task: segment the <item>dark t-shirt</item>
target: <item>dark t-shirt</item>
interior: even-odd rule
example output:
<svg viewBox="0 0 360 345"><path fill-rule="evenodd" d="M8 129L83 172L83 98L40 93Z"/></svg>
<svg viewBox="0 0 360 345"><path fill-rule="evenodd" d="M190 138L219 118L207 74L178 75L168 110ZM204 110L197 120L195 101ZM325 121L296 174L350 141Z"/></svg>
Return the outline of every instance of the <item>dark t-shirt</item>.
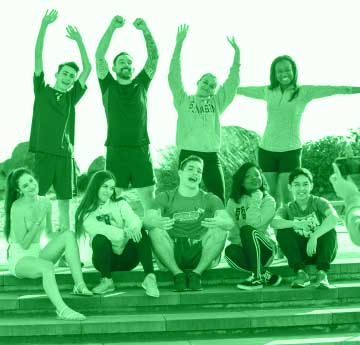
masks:
<svg viewBox="0 0 360 345"><path fill-rule="evenodd" d="M149 139L147 131L147 93L151 80L143 69L128 85L122 85L117 82L109 72L104 79L99 79L99 82L102 94L102 99L106 114L108 127L107 134L106 146L114 147L133 146L141 146L149 144Z"/></svg>
<svg viewBox="0 0 360 345"><path fill-rule="evenodd" d="M34 80L33 78L35 98L33 109L33 114L29 146L30 152L41 152L61 156L72 156L74 143L75 119L75 106L86 91L86 87L82 88L79 81L75 81L73 88L67 92L62 93L45 84L43 71L39 76L34 75Z"/></svg>
<svg viewBox="0 0 360 345"><path fill-rule="evenodd" d="M172 238L183 237L194 239L200 239L207 230L207 228L201 226L201 222L206 218L214 217L215 211L224 209L224 206L220 198L211 193L207 193L201 190L199 192L195 197L185 197L179 194L178 190L174 188L174 190L163 192L158 195L155 200L161 211L162 217L169 217L175 219L174 227L169 232L169 234Z"/></svg>

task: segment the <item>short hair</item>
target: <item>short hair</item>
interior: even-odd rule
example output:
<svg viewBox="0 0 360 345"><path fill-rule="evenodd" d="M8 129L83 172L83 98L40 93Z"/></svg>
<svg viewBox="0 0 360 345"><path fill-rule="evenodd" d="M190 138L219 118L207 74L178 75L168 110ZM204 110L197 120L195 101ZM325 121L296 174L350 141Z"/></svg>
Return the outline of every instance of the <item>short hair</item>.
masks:
<svg viewBox="0 0 360 345"><path fill-rule="evenodd" d="M130 57L132 60L132 57L129 53L125 52L121 52L115 56L113 60L113 65L115 65L117 60L120 56L126 55Z"/></svg>
<svg viewBox="0 0 360 345"><path fill-rule="evenodd" d="M217 81L217 78L214 74L210 73L206 73L202 75L199 80L200 81L204 78L208 76L212 77L213 78Z"/></svg>
<svg viewBox="0 0 360 345"><path fill-rule="evenodd" d="M71 61L69 62L65 62L63 63L58 66L58 70L57 72L59 73L63 67L68 66L72 68L77 72L75 73L78 73L80 69L78 65L75 62Z"/></svg>
<svg viewBox="0 0 360 345"><path fill-rule="evenodd" d="M189 162L194 161L201 163L203 166L204 164L203 159L198 156L194 155L191 155L189 156L180 162L179 169L180 170L184 170L186 166Z"/></svg>
<svg viewBox="0 0 360 345"><path fill-rule="evenodd" d="M313 183L313 177L311 173L308 169L304 168L296 168L290 173L289 178L289 184L291 185L292 183L298 176L303 175L308 178L311 183Z"/></svg>

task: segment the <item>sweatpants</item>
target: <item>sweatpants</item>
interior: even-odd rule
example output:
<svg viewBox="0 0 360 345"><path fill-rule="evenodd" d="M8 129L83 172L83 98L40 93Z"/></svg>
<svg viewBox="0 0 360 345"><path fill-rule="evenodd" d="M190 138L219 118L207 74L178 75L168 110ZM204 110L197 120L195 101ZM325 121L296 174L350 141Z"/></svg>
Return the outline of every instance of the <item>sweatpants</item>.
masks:
<svg viewBox="0 0 360 345"><path fill-rule="evenodd" d="M336 231L333 229L318 238L316 252L312 257L307 256L306 250L308 238L302 236L295 232L293 228L287 228L277 230L277 239L281 249L287 258L288 259L289 267L293 269L296 274L299 269L304 269L306 265L315 264L318 270L328 271L330 268L330 264L335 258L337 250L337 240Z"/></svg>
<svg viewBox="0 0 360 345"><path fill-rule="evenodd" d="M246 225L240 228L240 234L242 245L231 244L225 248L225 259L231 267L238 270L251 272L254 273L255 277L259 277L264 273L266 269L272 262L276 253L276 245L272 240L249 225Z"/></svg>
<svg viewBox="0 0 360 345"><path fill-rule="evenodd" d="M142 228L142 239L137 243L130 239L128 241L121 255L118 255L113 252L111 241L106 237L104 235L98 234L92 239L92 251L93 249L92 261L95 268L100 272L102 277L111 278L111 272L118 271L129 271L136 267L141 261L145 274L145 276L150 273L154 273L150 240L148 235Z"/></svg>
<svg viewBox="0 0 360 345"><path fill-rule="evenodd" d="M219 197L224 203L225 197L225 186L223 170L220 161L218 152L202 152L186 150L181 150L179 156L179 165L185 159L191 155L195 155L203 159L204 162L202 178L208 192L212 193Z"/></svg>

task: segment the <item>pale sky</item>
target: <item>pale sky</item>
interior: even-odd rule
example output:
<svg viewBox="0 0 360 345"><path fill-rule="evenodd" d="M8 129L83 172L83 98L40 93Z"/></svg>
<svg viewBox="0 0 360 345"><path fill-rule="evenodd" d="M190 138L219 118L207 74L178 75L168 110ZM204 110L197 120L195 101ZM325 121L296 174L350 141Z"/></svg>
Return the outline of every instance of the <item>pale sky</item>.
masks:
<svg viewBox="0 0 360 345"><path fill-rule="evenodd" d="M240 74L241 86L269 84L269 70L271 62L276 56L286 54L293 57L299 67L299 84L328 85L360 85L360 49L359 45L360 23L359 16L360 4L358 0L184 0L104 0L100 1L72 0L16 0L8 1L2 0L0 4L1 66L0 162L9 157L17 143L29 140L33 101L32 78L34 62L34 46L41 20L45 10L54 8L59 11L58 20L49 26L46 37L43 56L46 82L53 86L57 65L65 61L74 60L80 63L80 57L75 43L65 37L67 24L78 26L94 68L87 84L88 90L77 107L75 157L82 171L86 170L92 160L105 152L106 122L100 91L96 77L94 55L98 42L115 14L126 18L126 26L115 32L107 56L109 63L118 52L126 50L134 57L135 68L138 73L146 60L146 49L142 34L131 25L138 16L145 19L158 45L160 56L158 68L148 93L148 128L153 151L175 142L176 115L167 81L167 75L178 25L184 23L190 24L182 55L183 82L188 93L194 93L199 76L207 72L213 72L222 83L226 77L233 58L233 50L226 40L226 35L234 35L241 49L241 65ZM360 95L336 96L312 102L306 109L302 123L302 141L315 140L326 135L345 134L348 128L360 127ZM223 125L236 125L262 133L266 122L266 110L264 102L237 96L221 119Z"/></svg>

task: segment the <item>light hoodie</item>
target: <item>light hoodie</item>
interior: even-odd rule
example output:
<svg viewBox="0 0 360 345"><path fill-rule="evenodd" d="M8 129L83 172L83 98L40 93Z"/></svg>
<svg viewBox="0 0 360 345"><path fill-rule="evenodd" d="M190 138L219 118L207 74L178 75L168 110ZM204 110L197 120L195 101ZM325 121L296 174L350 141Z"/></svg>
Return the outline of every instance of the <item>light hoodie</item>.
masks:
<svg viewBox="0 0 360 345"><path fill-rule="evenodd" d="M233 244L241 245L240 232L241 227L245 225L250 225L269 238L270 236L268 232L269 228L269 225L275 214L276 207L276 203L274 199L270 194L266 193L263 195L261 191L259 190L250 196L248 195L244 195L240 198L239 202L235 202L233 199L229 199L227 206L227 211L234 221L235 225L229 232L228 240Z"/></svg>
<svg viewBox="0 0 360 345"><path fill-rule="evenodd" d="M83 226L86 232L90 235L91 241L98 234L103 235L111 241L113 252L118 255L121 255L129 239L124 230L129 229L137 228L141 229L142 223L140 219L125 200L122 199L117 201L108 200L105 204L100 206L94 211L86 215L84 219ZM110 221L110 226L103 221L96 219L100 216L108 216Z"/></svg>
<svg viewBox="0 0 360 345"><path fill-rule="evenodd" d="M360 193L357 193L345 199L346 211L345 220L347 229L353 242L357 245L360 246Z"/></svg>

